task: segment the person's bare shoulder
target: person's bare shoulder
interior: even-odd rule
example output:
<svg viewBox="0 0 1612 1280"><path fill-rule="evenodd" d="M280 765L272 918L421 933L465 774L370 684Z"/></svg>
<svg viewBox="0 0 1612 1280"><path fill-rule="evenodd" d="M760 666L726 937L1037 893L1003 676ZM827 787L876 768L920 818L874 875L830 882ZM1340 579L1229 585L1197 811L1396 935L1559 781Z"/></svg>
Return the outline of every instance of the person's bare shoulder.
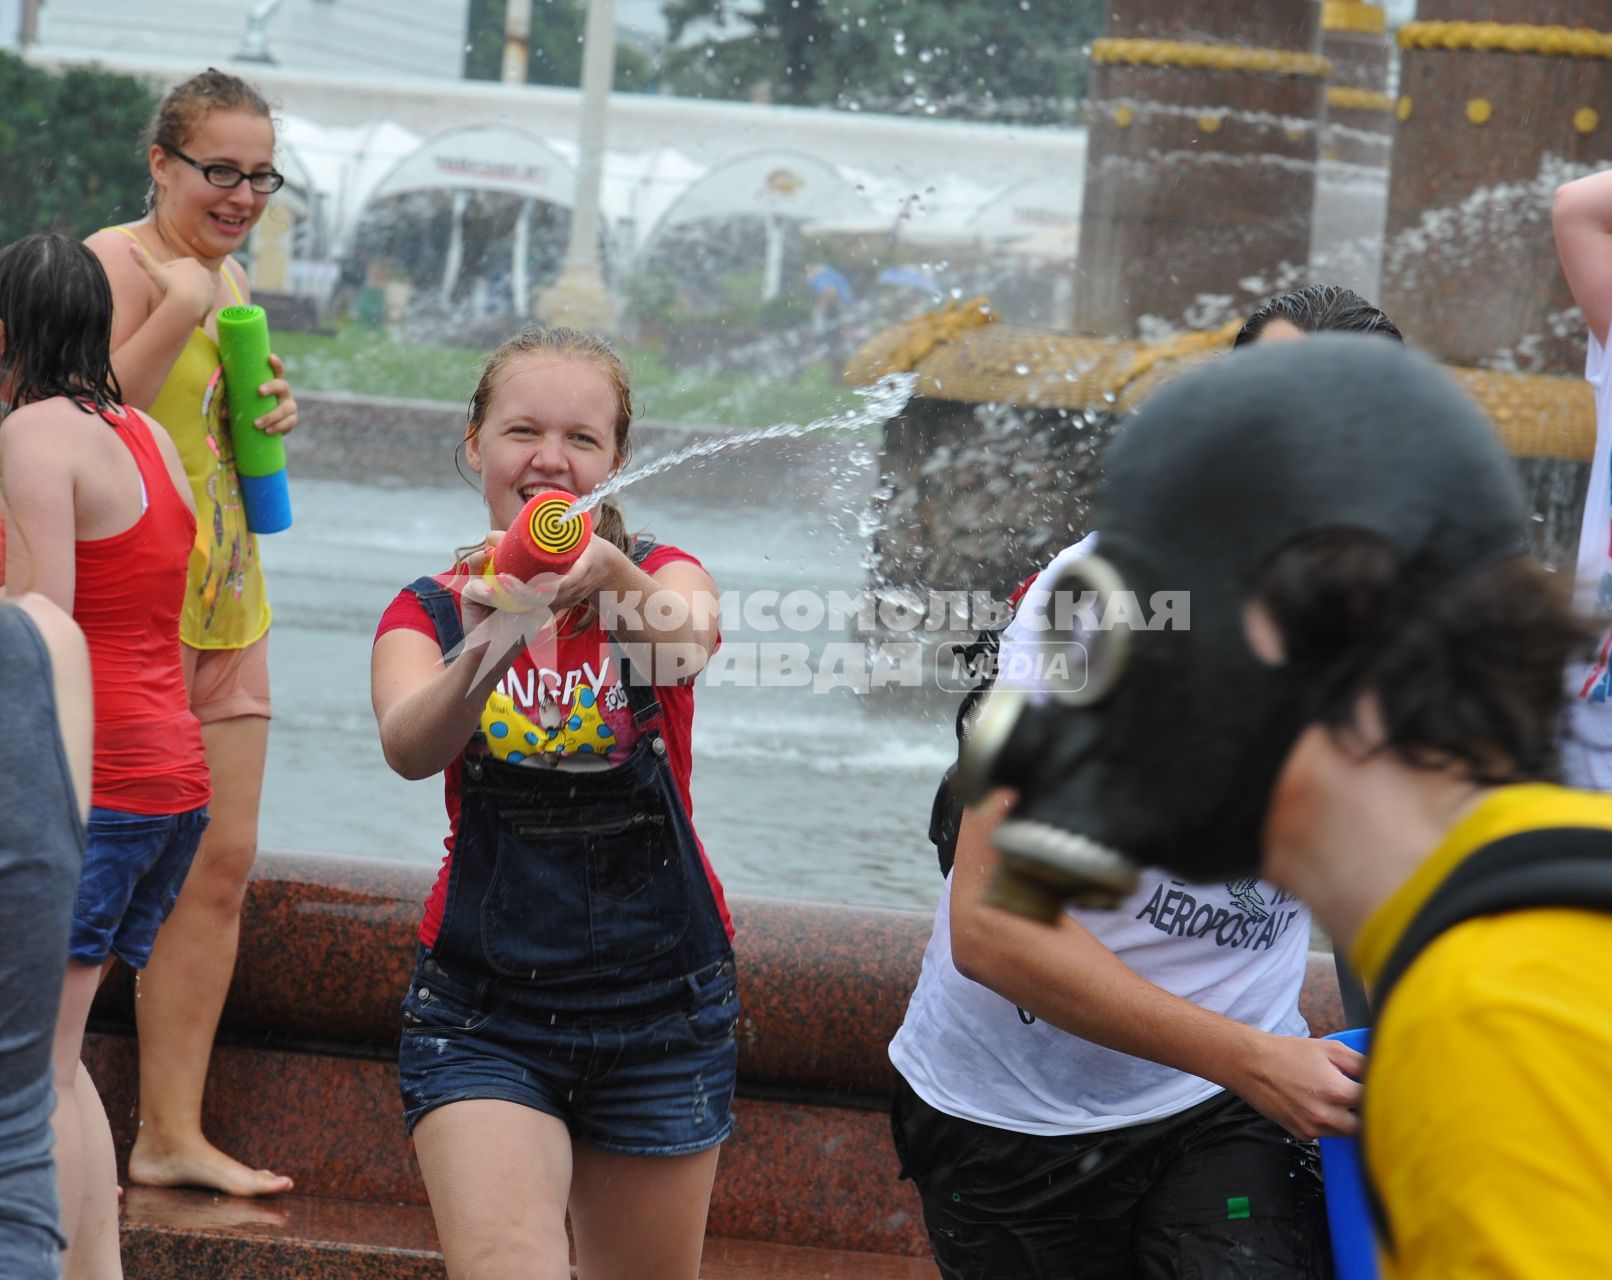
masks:
<svg viewBox="0 0 1612 1280"><path fill-rule="evenodd" d="M236 285L243 303L249 303L251 299L251 291L250 282L245 270L233 256L225 258L224 268Z"/></svg>
<svg viewBox="0 0 1612 1280"><path fill-rule="evenodd" d="M38 592L27 592L11 600L28 615L43 641L51 663L52 685L62 743L71 769L81 821L87 818L91 783L93 728L92 678L87 643L78 625L66 611Z"/></svg>
<svg viewBox="0 0 1612 1280"><path fill-rule="evenodd" d="M108 227L94 233L83 241L102 264L112 291L115 310L120 312L139 304L148 313L160 298L147 273L135 259L135 250L144 246L129 227Z"/></svg>
<svg viewBox="0 0 1612 1280"><path fill-rule="evenodd" d="M27 614L40 634L56 668L58 683L82 676L86 686L89 678L88 651L82 632L69 614L41 593L28 592L9 600Z"/></svg>
<svg viewBox="0 0 1612 1280"><path fill-rule="evenodd" d="M88 425L97 422L97 418L87 414L63 397L53 396L48 399L34 402L13 410L0 423L0 438L11 443L12 447L33 448L36 444L52 452L63 452L62 445L73 438L72 433L85 431Z"/></svg>

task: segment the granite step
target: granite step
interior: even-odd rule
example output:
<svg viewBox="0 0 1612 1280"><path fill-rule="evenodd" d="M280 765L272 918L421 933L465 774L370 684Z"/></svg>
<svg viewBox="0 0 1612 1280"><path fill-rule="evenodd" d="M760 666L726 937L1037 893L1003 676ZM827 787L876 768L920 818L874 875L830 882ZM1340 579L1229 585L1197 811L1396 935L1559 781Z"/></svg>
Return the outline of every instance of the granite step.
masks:
<svg viewBox="0 0 1612 1280"><path fill-rule="evenodd" d="M197 1191L130 1187L126 1194L122 1227L123 1260L126 1280L226 1280L442 1280L445 1274L429 1209L407 1205L382 1205L292 1194L269 1201L240 1200ZM794 1246L767 1241L714 1238L707 1239L700 1280L933 1280L933 1264L919 1258Z"/></svg>
<svg viewBox="0 0 1612 1280"><path fill-rule="evenodd" d="M442 1280L443 1272L423 1183L400 1121L396 1074L399 1002L410 978L417 915L433 874L429 865L267 852L260 854L248 892L238 964L208 1080L203 1126L216 1143L296 1178L296 1194L270 1202L240 1201L201 1192L129 1188L123 1232L126 1274L133 1280L323 1280L327 1277ZM734 898L742 998L736 1131L723 1150L708 1222L705 1279L929 1280L934 1274L916 1191L900 1178L886 1117L894 1077L885 1048L901 1020L932 926L927 913ZM120 974L102 990L83 1056L105 1102L121 1164L135 1136L137 1095L132 984ZM1330 956L1313 954L1302 1009L1317 1034L1342 1025Z"/></svg>
<svg viewBox="0 0 1612 1280"><path fill-rule="evenodd" d="M443 1280L444 1273L431 1212L422 1206L376 1204L291 1194L268 1201L243 1200L199 1191L130 1187L125 1192L121 1237L125 1280L396 1280Z"/></svg>

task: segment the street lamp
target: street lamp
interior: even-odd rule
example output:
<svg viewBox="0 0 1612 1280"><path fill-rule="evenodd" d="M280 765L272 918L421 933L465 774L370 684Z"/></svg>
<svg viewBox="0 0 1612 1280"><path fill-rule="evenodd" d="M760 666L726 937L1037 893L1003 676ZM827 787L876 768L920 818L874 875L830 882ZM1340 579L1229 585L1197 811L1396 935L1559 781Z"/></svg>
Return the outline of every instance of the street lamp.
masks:
<svg viewBox="0 0 1612 1280"><path fill-rule="evenodd" d="M612 86L615 55L614 0L589 0L584 40L579 166L566 255L559 279L538 298L537 313L548 323L563 323L577 328L610 332L618 326L618 309L601 275L598 247L600 224L599 200L609 92Z"/></svg>

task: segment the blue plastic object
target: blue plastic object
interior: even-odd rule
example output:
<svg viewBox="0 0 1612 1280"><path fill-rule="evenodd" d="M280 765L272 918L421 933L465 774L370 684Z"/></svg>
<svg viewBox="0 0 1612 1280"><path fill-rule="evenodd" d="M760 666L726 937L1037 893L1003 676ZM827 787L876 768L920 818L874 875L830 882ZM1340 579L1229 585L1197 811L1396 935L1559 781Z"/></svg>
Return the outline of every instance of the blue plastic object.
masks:
<svg viewBox="0 0 1612 1280"><path fill-rule="evenodd" d="M256 534L271 534L287 530L293 522L287 475L283 469L265 476L255 477L243 474L239 476L243 503L247 516L249 529Z"/></svg>
<svg viewBox="0 0 1612 1280"><path fill-rule="evenodd" d="M1378 1280L1378 1271L1375 1239L1366 1193L1360 1146L1357 1138L1323 1138L1319 1140L1327 1216L1330 1230L1337 1280ZM1363 1053L1367 1052L1370 1029L1350 1029L1327 1036Z"/></svg>

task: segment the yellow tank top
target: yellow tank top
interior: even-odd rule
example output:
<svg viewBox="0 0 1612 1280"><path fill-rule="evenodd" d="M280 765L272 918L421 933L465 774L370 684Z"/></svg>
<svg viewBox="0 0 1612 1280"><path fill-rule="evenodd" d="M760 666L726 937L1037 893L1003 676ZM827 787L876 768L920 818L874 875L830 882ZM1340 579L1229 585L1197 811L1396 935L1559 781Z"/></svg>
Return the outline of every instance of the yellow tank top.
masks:
<svg viewBox="0 0 1612 1280"><path fill-rule="evenodd" d="M198 649L244 649L268 631L270 614L255 535L247 529L232 441L222 417L225 398L218 346L200 326L193 331L149 410L175 440L197 507L197 536L190 557L186 596L179 631L184 643ZM244 300L232 275L222 264L219 269L238 304ZM116 228L133 239L139 240L126 226Z"/></svg>

